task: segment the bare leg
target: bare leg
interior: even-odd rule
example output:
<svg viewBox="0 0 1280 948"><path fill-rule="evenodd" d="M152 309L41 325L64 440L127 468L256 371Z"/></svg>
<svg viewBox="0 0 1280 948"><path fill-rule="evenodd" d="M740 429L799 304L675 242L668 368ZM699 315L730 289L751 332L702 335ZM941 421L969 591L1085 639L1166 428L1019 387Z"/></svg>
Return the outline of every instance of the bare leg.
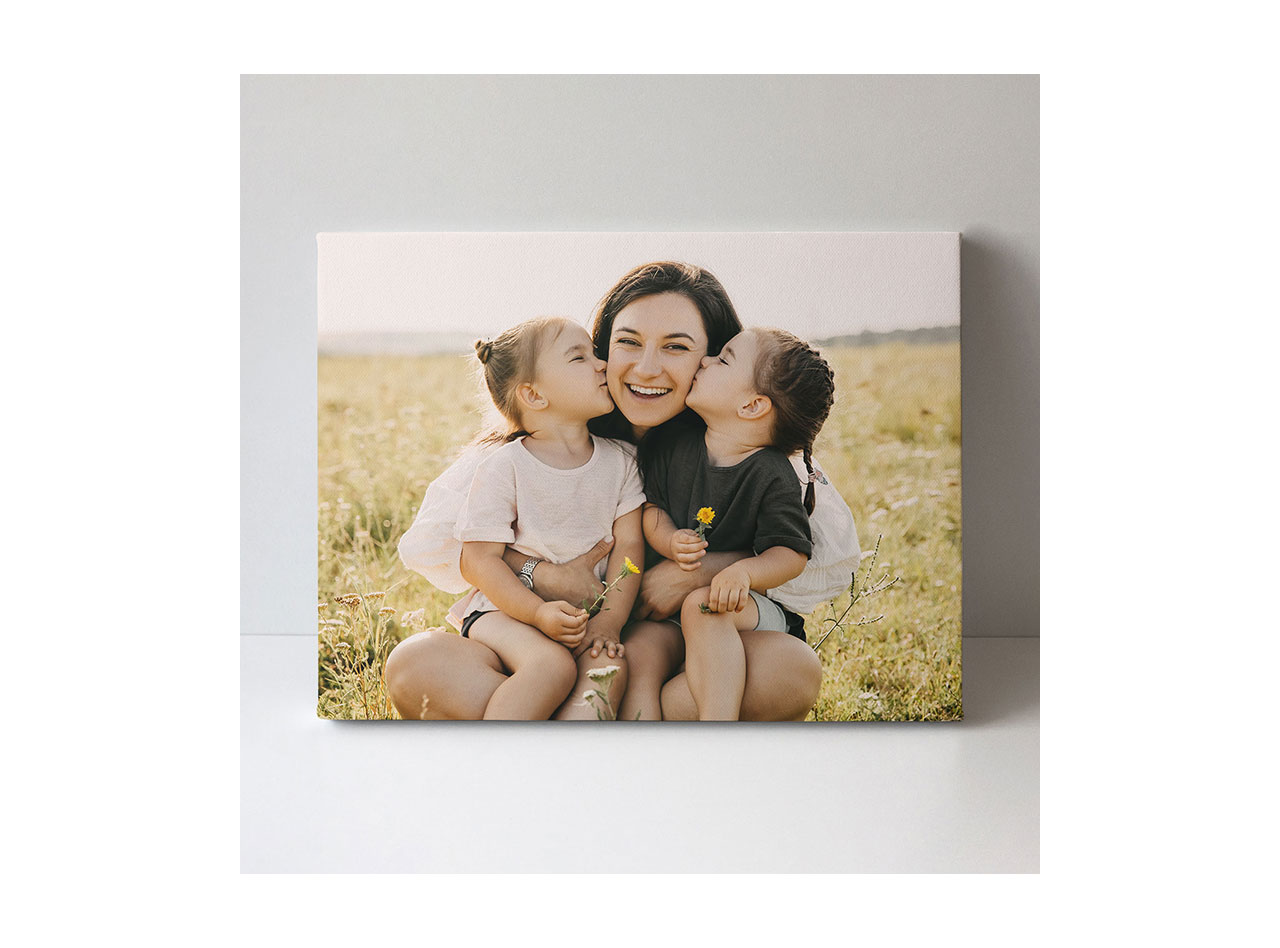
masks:
<svg viewBox="0 0 1280 948"><path fill-rule="evenodd" d="M384 671L388 693L401 716L407 719L436 720L440 719L477 720L482 718L486 707L495 690L506 680L508 671L491 649L469 638L464 638L443 628L437 628L418 633L399 643L387 658Z"/></svg>
<svg viewBox="0 0 1280 948"><path fill-rule="evenodd" d="M690 594L682 605L681 620L686 649L686 670L690 688L697 706L699 720L739 720L747 673L746 656L739 629L752 629L758 624L759 616L757 604L750 598L741 611L724 613L704 612L710 590L705 587Z"/></svg>
<svg viewBox="0 0 1280 948"><path fill-rule="evenodd" d="M599 720L595 705L586 701L583 696L589 691L599 690L595 682L589 678L587 672L593 669L616 666L620 669L612 680L608 689L608 699L616 717L620 717L619 708L628 686L628 658L609 658L605 652L592 659L588 649L577 660L577 679L567 699L554 714L555 720Z"/></svg>
<svg viewBox="0 0 1280 948"><path fill-rule="evenodd" d="M742 700L741 719L752 721L803 721L817 700L822 678L821 662L811 647L796 637L781 632L752 630L739 632L746 657L747 676ZM668 681L661 691L662 714L665 720L697 720L698 714L685 672L681 672Z"/></svg>
<svg viewBox="0 0 1280 948"><path fill-rule="evenodd" d="M623 720L662 720L661 695L663 684L684 662L684 642L680 629L670 622L639 621L625 627L622 636L629 668L629 681L619 716Z"/></svg>
<svg viewBox="0 0 1280 948"><path fill-rule="evenodd" d="M472 639L491 648L512 672L511 676L499 685L488 702L483 715L485 720L547 720L566 698L577 676L577 665L569 649L546 636L538 629L498 612L490 612L477 619L470 627L469 634Z"/></svg>

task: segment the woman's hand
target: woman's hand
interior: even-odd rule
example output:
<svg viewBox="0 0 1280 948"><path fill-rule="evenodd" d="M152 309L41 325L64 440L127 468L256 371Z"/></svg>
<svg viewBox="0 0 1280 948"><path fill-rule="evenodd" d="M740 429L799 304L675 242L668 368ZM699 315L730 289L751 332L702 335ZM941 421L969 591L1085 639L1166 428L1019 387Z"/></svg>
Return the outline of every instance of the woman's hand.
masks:
<svg viewBox="0 0 1280 948"><path fill-rule="evenodd" d="M692 571L697 569L700 560L704 557L708 542L704 539L700 539L695 531L688 529L680 529L673 532L670 544L672 556L670 558L686 571Z"/></svg>
<svg viewBox="0 0 1280 948"><path fill-rule="evenodd" d="M644 572L633 612L633 618L657 621L678 614L687 595L700 587L709 586L718 572L749 555L745 552L719 552L705 554L693 570L686 570L670 560L664 560Z"/></svg>
<svg viewBox="0 0 1280 948"><path fill-rule="evenodd" d="M633 618L660 621L679 612L686 595L707 583L698 581L698 571L685 571L673 561L663 560L644 571L633 611Z"/></svg>
<svg viewBox="0 0 1280 948"><path fill-rule="evenodd" d="M579 645L585 637L588 617L585 611L564 601L545 602L535 612L535 624L549 638L571 648Z"/></svg>
<svg viewBox="0 0 1280 948"><path fill-rule="evenodd" d="M547 601L560 600L577 603L594 601L605 587L595 573L596 565L610 553L615 539L608 535L585 553L562 564L555 564L544 561L535 566L533 578L535 593Z"/></svg>

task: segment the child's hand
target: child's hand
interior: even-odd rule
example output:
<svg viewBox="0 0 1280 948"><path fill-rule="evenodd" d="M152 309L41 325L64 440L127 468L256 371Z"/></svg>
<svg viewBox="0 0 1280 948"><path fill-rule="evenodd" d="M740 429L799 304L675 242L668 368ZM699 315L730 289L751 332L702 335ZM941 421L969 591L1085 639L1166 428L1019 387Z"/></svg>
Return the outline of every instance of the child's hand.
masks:
<svg viewBox="0 0 1280 948"><path fill-rule="evenodd" d="M617 641L617 633L606 631L597 631L590 628L590 622L588 628L580 646L573 650L574 657L577 658L589 651L591 658L599 657L601 650L605 652L609 658L622 658L624 651L624 645Z"/></svg>
<svg viewBox="0 0 1280 948"><path fill-rule="evenodd" d="M708 544L705 539L699 539L695 531L688 529L681 529L674 532L670 543L671 553L671 559L679 565L683 570L692 571L697 569L700 561L705 554Z"/></svg>
<svg viewBox="0 0 1280 948"><path fill-rule="evenodd" d="M750 576L746 569L736 563L720 571L712 580L708 595L708 604L712 612L720 613L741 611L749 599L750 587Z"/></svg>
<svg viewBox="0 0 1280 948"><path fill-rule="evenodd" d="M535 612L535 625L546 635L555 641L572 648L580 644L586 633L588 615L585 611L564 601L544 602Z"/></svg>

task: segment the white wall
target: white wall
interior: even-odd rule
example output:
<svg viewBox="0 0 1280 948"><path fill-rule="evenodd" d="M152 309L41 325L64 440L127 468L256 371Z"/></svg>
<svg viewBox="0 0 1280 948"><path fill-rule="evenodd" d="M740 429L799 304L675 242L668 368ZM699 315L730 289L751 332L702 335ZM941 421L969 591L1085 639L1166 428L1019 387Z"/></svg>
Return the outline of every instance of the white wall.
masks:
<svg viewBox="0 0 1280 948"><path fill-rule="evenodd" d="M964 632L971 637L1039 634L1039 85L1037 77L247 77L242 80L242 633L315 633L307 610L315 589L315 451L316 233L328 231L961 231L964 447Z"/></svg>

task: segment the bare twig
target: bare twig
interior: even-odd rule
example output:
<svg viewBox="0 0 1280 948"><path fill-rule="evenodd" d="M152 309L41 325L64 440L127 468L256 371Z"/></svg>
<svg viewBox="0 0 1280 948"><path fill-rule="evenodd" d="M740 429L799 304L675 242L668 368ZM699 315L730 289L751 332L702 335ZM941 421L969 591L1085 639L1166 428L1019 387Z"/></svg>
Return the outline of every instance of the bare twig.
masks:
<svg viewBox="0 0 1280 948"><path fill-rule="evenodd" d="M901 576L895 576L890 579L887 572L869 586L867 585L874 569L882 536L878 536L874 547L867 561L866 572L860 582L857 569L852 572L849 591L850 601L839 616L823 620L829 627L813 647L816 652L836 629L844 630L871 624L884 618L883 614L873 617L865 616L850 624L845 624L845 620L858 602L891 587L901 580Z"/></svg>

